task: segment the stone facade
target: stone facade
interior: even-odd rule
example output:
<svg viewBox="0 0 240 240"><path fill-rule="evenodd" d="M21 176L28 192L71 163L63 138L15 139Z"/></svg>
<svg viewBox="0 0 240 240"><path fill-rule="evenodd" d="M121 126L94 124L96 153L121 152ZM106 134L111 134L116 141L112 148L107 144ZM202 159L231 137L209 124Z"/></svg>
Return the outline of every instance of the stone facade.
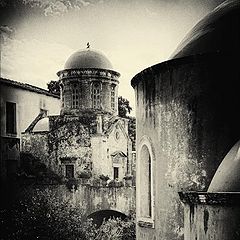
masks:
<svg viewBox="0 0 240 240"><path fill-rule="evenodd" d="M101 175L109 178L123 181L124 175L132 175L132 143L128 133L128 120L117 116L118 112L118 86L120 74L112 70L112 66L105 56L97 52L90 50L84 50L74 53L67 61L64 69L58 72L61 92L61 114L57 116L52 116L33 123L22 136L23 140L23 151L38 157L49 168L66 179L73 178L97 178ZM45 129L44 127L39 131L40 122L45 123Z"/></svg>
<svg viewBox="0 0 240 240"><path fill-rule="evenodd" d="M92 176L97 177L102 174L112 179L114 178L114 167L118 168L119 179L122 180L125 175L131 173L132 158L131 149L131 141L127 134L125 126L127 126L127 119L116 117L104 121L101 115L91 113L87 116L86 112L83 116L59 116L49 117L50 127L50 131L42 132L27 132L22 135L23 145L22 143L22 148L25 153L30 153L45 163L47 167L64 177L66 177L66 165L73 165L73 176L71 177L81 178L81 174L88 173ZM100 122L101 128L96 125Z"/></svg>
<svg viewBox="0 0 240 240"><path fill-rule="evenodd" d="M88 69L82 70L78 69L74 70L70 70L65 70L58 72L58 74L60 81L62 105L61 114L75 114L79 112L83 111L87 109L96 109L118 115L118 79L120 74L116 72L111 70L99 69Z"/></svg>

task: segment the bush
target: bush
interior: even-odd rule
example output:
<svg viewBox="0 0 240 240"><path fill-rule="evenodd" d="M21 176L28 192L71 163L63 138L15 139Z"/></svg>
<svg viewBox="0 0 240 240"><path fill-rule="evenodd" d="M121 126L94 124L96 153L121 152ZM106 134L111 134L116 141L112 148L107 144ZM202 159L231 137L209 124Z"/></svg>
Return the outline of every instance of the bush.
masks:
<svg viewBox="0 0 240 240"><path fill-rule="evenodd" d="M22 190L20 195L18 197L18 201L7 209L1 210L0 215L1 240L23 240L27 239L32 240L38 239L45 240L113 240L135 240L135 224L133 220L129 220L111 219L104 222L98 229L91 219L83 222L81 210L79 208L72 206L70 201L64 200L59 196L55 186L51 186L51 188L42 187L36 188L29 187Z"/></svg>
<svg viewBox="0 0 240 240"><path fill-rule="evenodd" d="M109 188L110 187L120 187L124 186L123 182L122 181L112 180L108 183Z"/></svg>
<svg viewBox="0 0 240 240"><path fill-rule="evenodd" d="M73 178L71 178L67 180L66 183L66 187L69 188L67 189L71 191L72 189L77 190L78 188L78 183L77 179Z"/></svg>
<svg viewBox="0 0 240 240"><path fill-rule="evenodd" d="M103 181L105 181L109 180L109 176L106 176L102 174L98 176L100 177L99 178Z"/></svg>
<svg viewBox="0 0 240 240"><path fill-rule="evenodd" d="M107 239L112 240L132 240L136 239L136 237L135 222L132 220L122 220L118 218L112 218L102 224L99 229L97 229L96 233L95 240L103 240Z"/></svg>
<svg viewBox="0 0 240 240"><path fill-rule="evenodd" d="M87 240L85 232L89 227L82 224L82 216L81 212L67 201L64 201L57 196L57 192L53 189L48 189L44 188L40 189L35 189L29 188L24 190L16 203L9 210L4 212L6 214L1 215L0 227L6 231L1 231L1 240L20 240L29 239L31 240L36 239L49 240L47 239L56 240L63 240L67 239L72 240Z"/></svg>
<svg viewBox="0 0 240 240"><path fill-rule="evenodd" d="M83 178L88 179L92 177L92 173L89 171L83 171L79 173L78 176L79 178Z"/></svg>
<svg viewBox="0 0 240 240"><path fill-rule="evenodd" d="M133 178L133 176L129 174L127 174L127 175L123 177L123 179L128 180L134 179Z"/></svg>

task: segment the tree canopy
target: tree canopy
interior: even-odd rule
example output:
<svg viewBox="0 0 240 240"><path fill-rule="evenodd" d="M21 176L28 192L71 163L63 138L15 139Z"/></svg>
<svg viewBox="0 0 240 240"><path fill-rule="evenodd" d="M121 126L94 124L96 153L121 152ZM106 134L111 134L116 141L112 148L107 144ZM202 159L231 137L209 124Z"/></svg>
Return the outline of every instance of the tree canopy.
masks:
<svg viewBox="0 0 240 240"><path fill-rule="evenodd" d="M129 101L121 96L119 96L118 99L118 113L120 117L127 117L127 114L130 114L132 110L132 106L131 108Z"/></svg>
<svg viewBox="0 0 240 240"><path fill-rule="evenodd" d="M60 88L59 81L55 81L53 80L48 83L47 84L48 91L53 94L60 96Z"/></svg>

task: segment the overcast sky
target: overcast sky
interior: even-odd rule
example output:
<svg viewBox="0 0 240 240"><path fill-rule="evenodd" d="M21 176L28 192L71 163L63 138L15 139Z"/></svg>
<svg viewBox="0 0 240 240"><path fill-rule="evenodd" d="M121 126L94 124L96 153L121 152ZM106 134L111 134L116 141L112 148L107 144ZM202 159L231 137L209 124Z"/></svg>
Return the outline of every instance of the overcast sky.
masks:
<svg viewBox="0 0 240 240"><path fill-rule="evenodd" d="M134 108L134 93L129 81L133 76L145 68L168 59L171 54L186 34L197 22L223 0L96 0L23 0L0 0L0 28L2 36L1 76L45 88L47 83L51 80L57 80L56 72L62 69L67 58L75 51L86 48L86 43L90 42L91 48L103 52L112 63L116 71L121 72L119 95L129 99Z"/></svg>

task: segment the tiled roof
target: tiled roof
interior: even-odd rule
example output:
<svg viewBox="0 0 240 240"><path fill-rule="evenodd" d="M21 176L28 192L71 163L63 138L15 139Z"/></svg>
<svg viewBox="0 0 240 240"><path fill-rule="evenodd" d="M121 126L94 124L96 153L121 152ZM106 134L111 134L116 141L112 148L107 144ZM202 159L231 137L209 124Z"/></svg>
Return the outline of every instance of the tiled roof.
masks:
<svg viewBox="0 0 240 240"><path fill-rule="evenodd" d="M60 98L59 96L51 93L46 90L29 84L25 83L23 83L11 80L10 79L0 78L0 84L8 85L16 88L20 88L26 90L34 92L41 94L48 95L46 96L51 96L56 98Z"/></svg>

